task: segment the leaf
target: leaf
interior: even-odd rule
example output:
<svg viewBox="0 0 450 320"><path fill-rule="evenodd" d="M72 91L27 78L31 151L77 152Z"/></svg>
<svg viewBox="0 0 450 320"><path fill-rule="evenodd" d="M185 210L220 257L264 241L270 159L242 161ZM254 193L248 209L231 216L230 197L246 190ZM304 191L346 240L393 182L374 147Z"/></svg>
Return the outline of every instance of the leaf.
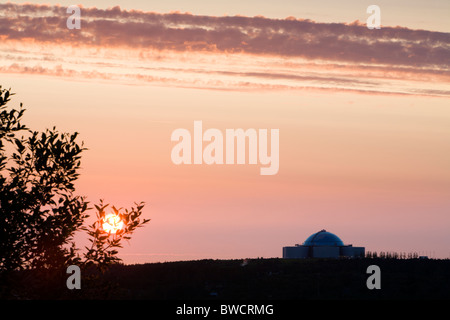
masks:
<svg viewBox="0 0 450 320"><path fill-rule="evenodd" d="M25 148L21 141L19 139L15 139L15 143L17 146L19 153L23 153L23 152Z"/></svg>

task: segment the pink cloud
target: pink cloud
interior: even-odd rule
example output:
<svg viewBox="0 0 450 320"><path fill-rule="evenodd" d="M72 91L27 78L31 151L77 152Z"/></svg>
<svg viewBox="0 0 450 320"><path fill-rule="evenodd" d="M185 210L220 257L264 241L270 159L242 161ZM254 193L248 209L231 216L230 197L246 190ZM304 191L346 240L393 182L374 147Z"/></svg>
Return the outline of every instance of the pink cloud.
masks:
<svg viewBox="0 0 450 320"><path fill-rule="evenodd" d="M448 71L450 64L450 34L446 33L402 28L385 27L379 30L369 30L363 24L319 23L308 20L290 19L271 19L260 17L227 16L221 17L174 13L163 14L133 10L129 11L122 10L118 7L105 10L94 8L82 8L82 30L67 30L66 25L67 14L65 7L44 5L0 3L0 10L5 13L0 19L0 35L5 41L31 39L38 42L70 43L74 46L82 45L139 48L182 51L210 51L228 53L241 53L295 57L363 64L379 64L421 67L433 67Z"/></svg>

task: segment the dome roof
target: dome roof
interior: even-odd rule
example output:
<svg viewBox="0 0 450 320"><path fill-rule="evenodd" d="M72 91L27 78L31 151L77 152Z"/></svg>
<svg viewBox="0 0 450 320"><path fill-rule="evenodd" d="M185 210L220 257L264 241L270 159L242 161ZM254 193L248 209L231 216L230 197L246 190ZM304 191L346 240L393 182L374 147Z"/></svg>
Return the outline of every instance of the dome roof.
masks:
<svg viewBox="0 0 450 320"><path fill-rule="evenodd" d="M313 234L307 238L303 245L308 246L344 246L344 244L340 238L334 234L326 231L327 230L322 230L318 232Z"/></svg>

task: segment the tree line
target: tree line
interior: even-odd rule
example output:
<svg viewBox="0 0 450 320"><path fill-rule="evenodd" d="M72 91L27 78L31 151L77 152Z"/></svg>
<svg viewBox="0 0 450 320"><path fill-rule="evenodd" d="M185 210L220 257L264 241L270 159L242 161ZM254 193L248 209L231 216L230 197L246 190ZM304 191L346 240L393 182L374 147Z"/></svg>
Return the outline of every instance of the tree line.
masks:
<svg viewBox="0 0 450 320"><path fill-rule="evenodd" d="M422 257L426 257L429 258L427 256L419 255L419 253L415 252L399 252L379 251L381 252L373 251L367 251L365 255L366 258L371 258L392 259L418 259Z"/></svg>

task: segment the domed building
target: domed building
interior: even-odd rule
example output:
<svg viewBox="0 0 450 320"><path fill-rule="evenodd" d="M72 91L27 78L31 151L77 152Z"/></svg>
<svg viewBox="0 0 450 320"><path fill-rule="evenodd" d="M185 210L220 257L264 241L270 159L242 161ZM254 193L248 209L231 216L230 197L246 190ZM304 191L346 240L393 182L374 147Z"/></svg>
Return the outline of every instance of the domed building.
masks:
<svg viewBox="0 0 450 320"><path fill-rule="evenodd" d="M309 236L302 245L297 244L294 246L283 247L283 258L333 258L348 257L346 258L364 257L365 253L365 247L354 247L351 245L345 245L341 239L336 235L325 230L322 230Z"/></svg>

